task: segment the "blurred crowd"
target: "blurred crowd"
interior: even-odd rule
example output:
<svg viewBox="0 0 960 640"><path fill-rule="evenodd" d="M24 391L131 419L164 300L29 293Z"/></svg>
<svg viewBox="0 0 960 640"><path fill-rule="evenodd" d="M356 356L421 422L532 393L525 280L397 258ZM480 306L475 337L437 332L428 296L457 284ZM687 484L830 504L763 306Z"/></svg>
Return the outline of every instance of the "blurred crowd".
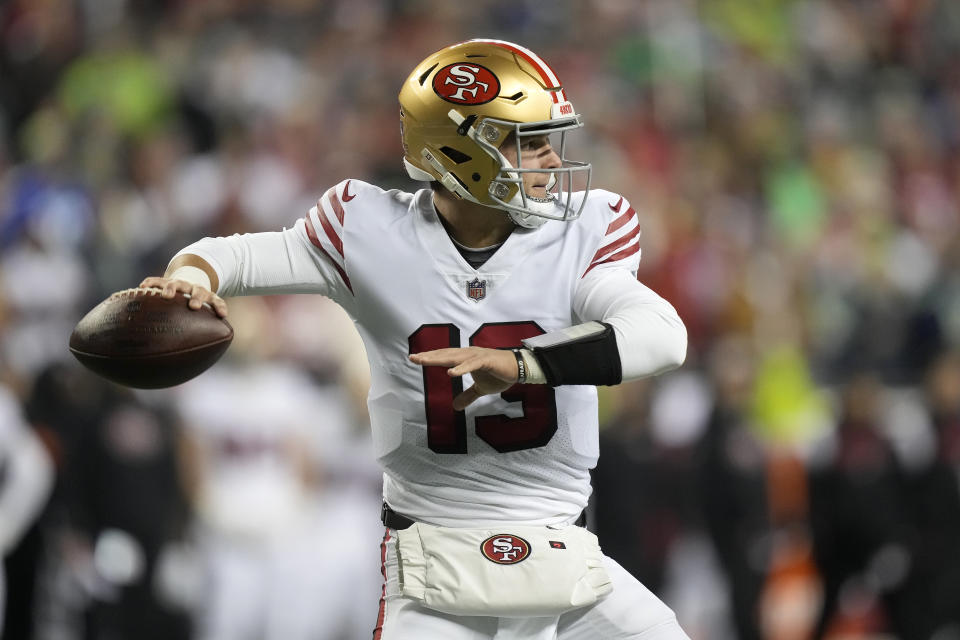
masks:
<svg viewBox="0 0 960 640"><path fill-rule="evenodd" d="M411 190L402 168L396 95L410 68L435 49L472 37L495 37L525 44L553 65L587 124L576 151L594 163L594 184L624 194L639 212L643 234L640 279L674 304L690 331L687 365L669 376L602 390L601 456L589 520L608 552L671 605L694 640L842 638L960 639L960 120L960 3L948 0L481 0L463 4L438 0L8 0L0 3L0 554L6 557L5 639L107 640L116 638L345 639L369 637L380 596L378 478L365 425L366 361L351 323L329 300L294 296L230 301L236 338L227 356L204 376L167 392L133 392L104 384L73 362L65 346L72 327L99 299L162 271L176 250L200 237L290 227L328 186L348 177Z"/></svg>

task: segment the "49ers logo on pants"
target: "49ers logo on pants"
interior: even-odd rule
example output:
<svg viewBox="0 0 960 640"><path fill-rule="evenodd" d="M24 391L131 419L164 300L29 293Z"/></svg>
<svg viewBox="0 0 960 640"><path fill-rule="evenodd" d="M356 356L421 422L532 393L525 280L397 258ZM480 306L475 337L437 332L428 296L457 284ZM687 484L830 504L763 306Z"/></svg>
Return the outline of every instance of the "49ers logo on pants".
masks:
<svg viewBox="0 0 960 640"><path fill-rule="evenodd" d="M455 63L446 66L439 70L434 77L433 82L434 91L442 98L447 101L458 104L478 105L488 103L499 95L500 85L498 78L488 69L480 65L469 63Z"/></svg>
<svg viewBox="0 0 960 640"><path fill-rule="evenodd" d="M511 534L497 534L488 538L481 543L481 551L486 558L492 562L499 564L516 564L527 558L530 554L530 544L524 539Z"/></svg>

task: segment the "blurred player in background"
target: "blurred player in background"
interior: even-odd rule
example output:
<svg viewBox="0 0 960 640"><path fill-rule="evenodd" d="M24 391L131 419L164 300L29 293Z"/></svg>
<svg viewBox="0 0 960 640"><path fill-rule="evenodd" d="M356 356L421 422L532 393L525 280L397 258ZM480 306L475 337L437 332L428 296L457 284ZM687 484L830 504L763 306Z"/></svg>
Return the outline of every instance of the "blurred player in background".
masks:
<svg viewBox="0 0 960 640"><path fill-rule="evenodd" d="M378 532L368 515L376 508L373 495L328 489L323 466L327 450L343 455L351 425L349 412L340 394L316 385L299 367L279 361L255 363L234 360L231 366L223 366L178 389L177 402L184 420L184 464L198 523L204 589L195 602L197 637L207 640L315 640L365 637L374 623L376 612L369 606L379 591L379 573L375 557L367 551L378 542ZM338 588L323 590L328 584L337 584Z"/></svg>
<svg viewBox="0 0 960 640"><path fill-rule="evenodd" d="M598 457L597 385L612 385L676 368L685 358L687 332L672 306L637 280L640 228L635 210L618 194L590 188L590 164L568 159L567 135L584 124L551 68L532 51L504 41L474 40L443 49L416 66L400 92L404 163L410 177L432 185L415 193L388 191L352 178L332 187L291 230L200 240L175 255L164 277L148 277L140 285L190 293L194 309L206 302L226 316L225 296L311 292L333 298L353 317L363 338L371 370L370 410L375 452L384 469L383 595L375 638L645 638L659 640L686 638L672 611L610 558L604 556L588 573L596 579L562 601L537 599L569 565L583 564L591 546L577 527L591 491L589 472ZM409 589L414 567L398 557L396 538L403 544L423 522L440 527L436 553L450 560L460 586L445 609ZM492 549L484 559L473 546L455 543L475 528L507 535L513 526L545 539L568 534L570 542L549 542L553 553L537 588L523 589L506 580L493 585L471 584L471 575L489 569L485 563L512 564L551 550L525 548L515 536L489 538ZM457 608L466 600L488 603L504 595L530 598L530 615L498 615L499 610ZM426 591L447 594L451 585L426 583Z"/></svg>
<svg viewBox="0 0 960 640"><path fill-rule="evenodd" d="M0 384L0 631L3 627L6 590L2 559L17 543L44 505L53 485L53 464L43 446L22 417L19 404L13 394Z"/></svg>

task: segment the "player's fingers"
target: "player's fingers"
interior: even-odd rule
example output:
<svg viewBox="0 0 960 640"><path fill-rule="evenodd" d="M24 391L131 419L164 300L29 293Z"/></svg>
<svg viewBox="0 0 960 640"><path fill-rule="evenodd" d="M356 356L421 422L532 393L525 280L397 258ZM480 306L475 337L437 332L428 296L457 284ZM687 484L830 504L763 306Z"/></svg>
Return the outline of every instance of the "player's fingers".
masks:
<svg viewBox="0 0 960 640"><path fill-rule="evenodd" d="M193 285L188 292L190 296L188 305L191 309L198 310L206 303L212 308L219 317L226 317L227 313L227 307L223 299L204 287L197 285Z"/></svg>
<svg viewBox="0 0 960 640"><path fill-rule="evenodd" d="M228 314L228 308L226 302L221 298L215 294L212 295L213 299L211 304L218 316L222 318L226 318Z"/></svg>
<svg viewBox="0 0 960 640"><path fill-rule="evenodd" d="M412 362L425 366L456 366L472 355L469 349L459 348L446 348L411 354L409 357Z"/></svg>
<svg viewBox="0 0 960 640"><path fill-rule="evenodd" d="M453 367L448 370L448 374L452 377L459 377L472 372L485 368L485 359L480 356L473 356Z"/></svg>
<svg viewBox="0 0 960 640"><path fill-rule="evenodd" d="M197 285L193 285L187 292L190 296L188 306L192 309L198 309L202 308L203 304L211 302L212 293L206 289Z"/></svg>
<svg viewBox="0 0 960 640"><path fill-rule="evenodd" d="M481 397L483 394L478 391L476 385L473 385L455 397L453 401L453 408L457 411L463 411L468 406Z"/></svg>
<svg viewBox="0 0 960 640"><path fill-rule="evenodd" d="M165 282L164 278L155 276L151 276L144 279L138 286L140 288L162 288Z"/></svg>
<svg viewBox="0 0 960 640"><path fill-rule="evenodd" d="M450 376L460 376L466 373L475 373L481 371L495 379L504 382L516 382L518 375L518 370L515 356L510 352L505 350L486 349L477 352L475 356L463 362L459 365L449 370Z"/></svg>
<svg viewBox="0 0 960 640"><path fill-rule="evenodd" d="M188 292L192 286L191 284L181 280L162 279L160 286L162 287L161 297L170 299L174 297L178 291Z"/></svg>

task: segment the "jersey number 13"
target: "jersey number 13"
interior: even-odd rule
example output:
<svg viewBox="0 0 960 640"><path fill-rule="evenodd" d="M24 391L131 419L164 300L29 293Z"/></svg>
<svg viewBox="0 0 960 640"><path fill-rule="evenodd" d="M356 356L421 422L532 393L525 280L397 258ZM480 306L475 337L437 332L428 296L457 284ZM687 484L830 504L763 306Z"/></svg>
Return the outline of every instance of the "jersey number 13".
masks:
<svg viewBox="0 0 960 640"><path fill-rule="evenodd" d="M522 385L516 384L499 395L508 402L521 402L523 415L514 419L502 414L475 417L477 436L500 453L534 448L546 445L557 430L555 390L547 385ZM462 379L449 377L444 367L423 367L423 374L426 417L429 449L437 453L467 453L466 424L465 412L453 410L453 398L463 391ZM534 321L515 322L483 324L469 339L469 345L490 348L512 348L521 346L521 340L545 333ZM419 327L408 339L410 353L461 346L459 328L452 324L427 324Z"/></svg>

